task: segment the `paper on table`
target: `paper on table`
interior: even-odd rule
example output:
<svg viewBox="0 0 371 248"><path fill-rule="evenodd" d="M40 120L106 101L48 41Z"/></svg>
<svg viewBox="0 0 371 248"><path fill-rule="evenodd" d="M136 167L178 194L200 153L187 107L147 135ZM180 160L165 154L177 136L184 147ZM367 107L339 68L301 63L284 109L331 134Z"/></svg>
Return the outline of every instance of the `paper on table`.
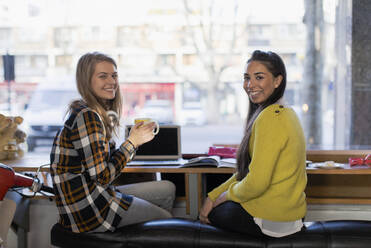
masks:
<svg viewBox="0 0 371 248"><path fill-rule="evenodd" d="M323 169L344 169L344 168L343 164L337 163L329 163L329 161L325 161L327 162L318 163L314 163L310 164L310 167L318 168Z"/></svg>

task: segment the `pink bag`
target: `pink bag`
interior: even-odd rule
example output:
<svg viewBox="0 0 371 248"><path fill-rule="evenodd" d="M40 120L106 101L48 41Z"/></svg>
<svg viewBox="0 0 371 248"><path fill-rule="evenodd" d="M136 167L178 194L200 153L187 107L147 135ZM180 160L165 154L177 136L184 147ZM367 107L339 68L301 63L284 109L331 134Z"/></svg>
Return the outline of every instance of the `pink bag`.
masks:
<svg viewBox="0 0 371 248"><path fill-rule="evenodd" d="M215 155L219 156L223 158L236 158L236 156L237 148L227 147L219 147L211 146L213 147L209 147L208 155L211 156L211 155Z"/></svg>

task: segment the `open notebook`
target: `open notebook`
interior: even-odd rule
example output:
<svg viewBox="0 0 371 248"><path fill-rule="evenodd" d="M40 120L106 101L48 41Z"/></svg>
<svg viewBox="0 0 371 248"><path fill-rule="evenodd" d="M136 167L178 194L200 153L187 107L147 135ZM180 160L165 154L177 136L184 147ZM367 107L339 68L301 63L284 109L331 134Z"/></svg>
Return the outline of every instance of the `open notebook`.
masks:
<svg viewBox="0 0 371 248"><path fill-rule="evenodd" d="M129 165L179 165L184 163L187 161L182 159L180 125L160 125L160 130L158 134L154 138L154 139L140 146L137 151L133 161L127 164ZM128 125L126 129L125 137L127 138L130 131L132 125Z"/></svg>

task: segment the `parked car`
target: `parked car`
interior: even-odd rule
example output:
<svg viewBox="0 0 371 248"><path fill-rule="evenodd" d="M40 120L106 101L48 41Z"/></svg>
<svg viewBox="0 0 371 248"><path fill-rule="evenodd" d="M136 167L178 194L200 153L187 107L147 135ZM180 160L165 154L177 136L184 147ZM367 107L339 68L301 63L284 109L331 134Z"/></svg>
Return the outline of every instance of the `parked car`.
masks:
<svg viewBox="0 0 371 248"><path fill-rule="evenodd" d="M69 104L73 99L77 99L79 96L75 84L71 82L57 82L40 84L33 94L24 115L24 126L27 136L28 151L33 151L36 147L43 146L51 146L54 138L58 130L62 128L67 109Z"/></svg>
<svg viewBox="0 0 371 248"><path fill-rule="evenodd" d="M170 124L174 122L174 111L172 103L170 100L149 100L147 101L146 101L143 107L139 112L138 117L148 117L156 120L161 124Z"/></svg>
<svg viewBox="0 0 371 248"><path fill-rule="evenodd" d="M183 107L179 116L179 121L181 125L196 125L200 126L206 124L206 115L204 111L200 102L187 102L183 104Z"/></svg>

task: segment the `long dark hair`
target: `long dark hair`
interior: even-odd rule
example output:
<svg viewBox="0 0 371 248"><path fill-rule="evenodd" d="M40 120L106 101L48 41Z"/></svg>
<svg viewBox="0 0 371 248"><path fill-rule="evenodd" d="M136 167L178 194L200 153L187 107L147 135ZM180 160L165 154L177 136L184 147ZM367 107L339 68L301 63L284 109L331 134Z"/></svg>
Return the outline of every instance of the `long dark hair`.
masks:
<svg viewBox="0 0 371 248"><path fill-rule="evenodd" d="M237 180L242 180L246 176L249 171L249 165L251 161L251 157L249 153L249 141L251 134L252 127L255 120L261 111L270 105L276 103L283 95L285 91L286 85L286 71L284 63L280 56L273 52L267 52L256 50L248 60L247 64L253 61L256 61L264 65L271 74L275 77L282 75L282 80L280 84L267 99L266 101L260 104L255 104L249 98L249 109L247 118L246 123L244 136L239 146L237 154Z"/></svg>

